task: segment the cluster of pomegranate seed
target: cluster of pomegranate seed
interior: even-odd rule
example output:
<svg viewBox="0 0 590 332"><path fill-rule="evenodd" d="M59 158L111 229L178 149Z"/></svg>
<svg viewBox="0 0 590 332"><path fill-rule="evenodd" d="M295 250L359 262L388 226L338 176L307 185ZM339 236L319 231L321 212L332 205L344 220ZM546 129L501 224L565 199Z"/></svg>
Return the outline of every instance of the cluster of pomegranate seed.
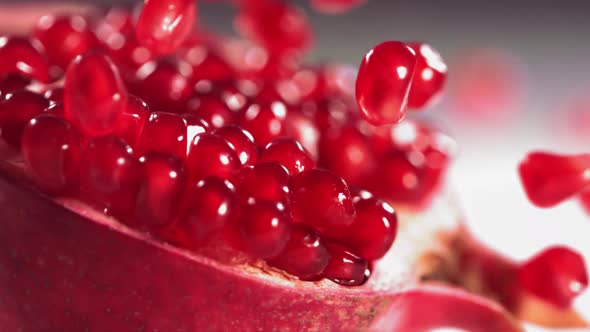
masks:
<svg viewBox="0 0 590 332"><path fill-rule="evenodd" d="M303 10L281 1L237 2L236 29L247 39L239 40L241 52L236 53L236 40L193 30L197 7L192 0L147 0L139 16L129 9L111 9L101 16L58 15L42 16L31 37L1 36L0 42L0 124L2 141L20 152L31 177L47 194L76 197L131 227L192 250L222 247L239 251L306 281L326 278L349 287L362 284L369 278L372 262L383 257L395 241L398 217L390 204L419 207L427 202L439 184L449 161L449 139L426 124L409 121L397 125L409 108L422 108L441 91L447 70L439 55L425 43L385 42L371 50L361 64L354 97L354 70L338 65L302 65L300 56L312 46L313 34ZM313 1L315 7L336 13L358 5L363 1Z"/></svg>

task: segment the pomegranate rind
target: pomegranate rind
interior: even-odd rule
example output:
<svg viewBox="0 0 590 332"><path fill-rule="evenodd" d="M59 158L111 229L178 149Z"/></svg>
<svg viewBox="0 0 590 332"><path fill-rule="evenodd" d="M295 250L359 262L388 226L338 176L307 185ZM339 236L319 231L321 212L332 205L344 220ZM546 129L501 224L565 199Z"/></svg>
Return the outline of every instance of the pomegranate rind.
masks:
<svg viewBox="0 0 590 332"><path fill-rule="evenodd" d="M302 282L265 266L223 264L153 240L73 201L54 201L27 186L25 178L0 172L0 310L0 323L17 331L38 331L49 330L72 331L208 331L212 330L349 331L362 330L393 331L386 323L391 315L392 324L396 322L395 307L431 301L427 296L408 289L417 285L417 276L409 271L416 267L410 263L407 271L398 271L390 276L398 281L385 286L385 268L378 267L392 257L376 264L375 275L365 286L352 288L339 286L328 282ZM469 312L480 315L483 326L510 326L511 320L493 305L468 297L461 301L467 309L473 301L476 308ZM459 322L464 315L458 311L450 314ZM427 321L431 313L419 309ZM443 310L447 302L437 301L442 307L435 310ZM419 258L406 252L407 259ZM400 257L400 265L409 262ZM463 292L457 292L457 297L464 298ZM516 327L505 331L519 331Z"/></svg>

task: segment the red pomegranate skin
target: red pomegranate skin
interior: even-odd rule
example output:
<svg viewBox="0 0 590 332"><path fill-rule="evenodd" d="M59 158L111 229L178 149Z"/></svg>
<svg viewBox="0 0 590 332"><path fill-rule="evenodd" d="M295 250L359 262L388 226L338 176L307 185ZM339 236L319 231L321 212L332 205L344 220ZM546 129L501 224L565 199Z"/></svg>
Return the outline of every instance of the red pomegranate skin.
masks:
<svg viewBox="0 0 590 332"><path fill-rule="evenodd" d="M247 273L244 267L226 265L151 241L141 235L71 202L60 202L81 212L76 214L35 191L22 176L8 175L5 168L0 173L0 262L0 326L15 331L177 331L181 332L231 330L248 331L356 331L361 330L422 332L433 326L450 326L464 327L473 332L522 331L498 305L457 290L417 286L417 288L377 291L365 286L354 288L295 281L271 272L263 277L261 272ZM432 320L429 315L418 325L413 324L416 314L433 311ZM401 317L394 313L401 308L408 314ZM407 281L407 287L416 286L415 282Z"/></svg>

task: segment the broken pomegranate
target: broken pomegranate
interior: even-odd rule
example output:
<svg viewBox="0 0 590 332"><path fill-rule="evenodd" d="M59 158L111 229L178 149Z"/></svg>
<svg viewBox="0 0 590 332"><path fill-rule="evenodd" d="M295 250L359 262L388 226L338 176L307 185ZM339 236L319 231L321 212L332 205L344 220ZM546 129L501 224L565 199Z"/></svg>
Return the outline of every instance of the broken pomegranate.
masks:
<svg viewBox="0 0 590 332"><path fill-rule="evenodd" d="M519 265L484 248L464 229L459 210L442 183L452 155L448 137L418 120L401 123L408 107L422 107L439 93L445 78L444 62L428 46L391 41L376 46L363 60L356 83L356 102L351 82L323 67L304 67L297 57L311 46L313 35L305 14L296 7L279 1L233 1L238 8L237 27L248 40L242 41L246 48L235 48L232 40L192 31L197 9L193 0L146 0L137 23L131 11L118 8L101 17L44 15L33 33L36 39L0 38L0 55L7 54L8 64L0 67L0 326L11 331L101 331L304 330L425 332L444 328L478 332L523 331L516 319L539 320L538 315L526 314L532 300L563 311L559 326L585 326L568 304L587 284L586 269L575 254L566 251L550 252ZM531 191L544 205L564 198L585 179L579 168L556 161L573 179L566 189L533 177L544 172L524 171ZM333 12L346 10L364 1L312 1L316 8ZM568 270L556 272L556 261L566 259ZM71 40L61 48L59 40ZM29 64L25 71L17 64Z"/></svg>

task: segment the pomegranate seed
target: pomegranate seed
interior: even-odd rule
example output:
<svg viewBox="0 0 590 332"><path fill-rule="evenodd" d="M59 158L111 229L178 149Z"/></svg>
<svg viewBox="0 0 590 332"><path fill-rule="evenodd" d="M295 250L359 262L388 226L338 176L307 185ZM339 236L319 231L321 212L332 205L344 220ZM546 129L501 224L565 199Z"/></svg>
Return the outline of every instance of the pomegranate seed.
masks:
<svg viewBox="0 0 590 332"><path fill-rule="evenodd" d="M238 123L241 127L251 133L255 141L258 146L263 146L267 144L276 137L282 134L283 125L286 117L287 111L286 106L281 102L274 102L268 105L252 104L245 111L241 113Z"/></svg>
<svg viewBox="0 0 590 332"><path fill-rule="evenodd" d="M24 37L12 37L0 36L0 58L3 60L0 63L0 79L10 74L17 74L32 79L47 83L50 79L48 61L43 46L38 40Z"/></svg>
<svg viewBox="0 0 590 332"><path fill-rule="evenodd" d="M190 175L191 181L197 181L212 176L216 176L222 179L227 180L232 178L240 168L241 164L239 158L234 150L226 140L219 136L206 133L196 135L189 150L187 161L187 165Z"/></svg>
<svg viewBox="0 0 590 332"><path fill-rule="evenodd" d="M261 44L275 54L283 54L295 51L305 51L311 46L313 39L311 27L303 11L299 8L282 2L272 1L259 1L255 4L252 4L242 7L236 18L235 23L236 28L241 34L250 39Z"/></svg>
<svg viewBox="0 0 590 332"><path fill-rule="evenodd" d="M68 16L62 16L46 15L40 18L33 34L44 46L51 64L55 65L62 69L66 69L72 60L77 56L86 53L95 47L97 42L89 28L88 23L84 17L78 15Z"/></svg>
<svg viewBox="0 0 590 332"><path fill-rule="evenodd" d="M329 263L323 272L323 276L341 285L348 286L355 286L362 285L367 279L370 273L368 262L362 258L352 253L342 246L330 243L328 246L330 257Z"/></svg>
<svg viewBox="0 0 590 332"><path fill-rule="evenodd" d="M59 87L54 87L49 89L45 91L44 96L48 100L53 103L62 103L64 99L64 87L62 86L57 86Z"/></svg>
<svg viewBox="0 0 590 332"><path fill-rule="evenodd" d="M225 181L216 177L208 177L198 182L189 192L186 198L185 208L178 224L184 235L188 240L190 247L195 248L202 246L208 240L228 224L235 208L236 200L236 194L233 186L229 181Z"/></svg>
<svg viewBox="0 0 590 332"><path fill-rule="evenodd" d="M358 121L356 113L356 106L354 106L355 112L352 111L349 105L340 100L334 99L329 99L327 100L322 100L315 102L309 102L304 104L302 108L303 113L312 118L320 133L323 133L332 128L337 128L348 125L356 125Z"/></svg>
<svg viewBox="0 0 590 332"><path fill-rule="evenodd" d="M255 163L257 158L257 149L251 134L238 126L227 126L214 130L213 134L220 136L228 141L234 149L239 158L242 165L251 165Z"/></svg>
<svg viewBox="0 0 590 332"><path fill-rule="evenodd" d="M375 198L355 199L355 207L357 214L352 224L346 228L346 237L344 241L360 256L369 261L375 260L384 256L390 248L395 239L397 231L397 217L392 207L387 203L381 200Z"/></svg>
<svg viewBox="0 0 590 332"><path fill-rule="evenodd" d="M224 60L222 56L212 49L203 45L195 45L181 52L181 55L184 60L192 66L193 71L195 74L195 80L224 81L234 79L236 75L233 68Z"/></svg>
<svg viewBox="0 0 590 332"><path fill-rule="evenodd" d="M244 167L240 172L237 182L239 196L245 199L252 198L259 200L265 200L277 202L286 203L289 197L289 185L290 177L286 168L278 163L269 162L265 163L260 163L253 166Z"/></svg>
<svg viewBox="0 0 590 332"><path fill-rule="evenodd" d="M182 61L175 61L165 58L154 61L148 62L138 69L136 74L138 81L134 88L133 92L144 100L157 111L164 111L174 113L181 113L192 92L192 69L188 64Z"/></svg>
<svg viewBox="0 0 590 332"><path fill-rule="evenodd" d="M318 160L318 143L320 136L320 132L312 120L301 112L295 111L289 111L283 125L283 132L285 136L290 137L299 142L309 153L313 160Z"/></svg>
<svg viewBox="0 0 590 332"><path fill-rule="evenodd" d="M83 149L80 165L80 188L83 200L102 209L107 213L128 220L133 213L136 200L139 169L137 161L133 156L133 149L119 138L112 136L104 136L88 140L88 145Z"/></svg>
<svg viewBox="0 0 590 332"><path fill-rule="evenodd" d="M290 175L294 176L315 167L315 163L309 154L298 141L288 138L280 138L272 141L264 148L260 155L259 162L278 162L287 168Z"/></svg>
<svg viewBox="0 0 590 332"><path fill-rule="evenodd" d="M292 183L292 195L291 202L294 221L306 224L312 227L321 233L334 230L342 227L349 226L353 221L355 210L348 187L342 179L329 171L318 169L314 169L295 176Z"/></svg>
<svg viewBox="0 0 590 332"><path fill-rule="evenodd" d="M139 167L140 179L136 205L136 218L139 225L149 230L158 229L171 223L175 218L180 207L182 194L183 194L186 182L184 165L182 161L176 157L171 155L158 153L149 153L139 158Z"/></svg>
<svg viewBox="0 0 590 332"><path fill-rule="evenodd" d="M77 178L76 172L80 155L80 145L79 136L70 125L66 121L51 114L45 114L39 115L32 119L24 129L22 137L22 152L23 158L31 175L40 186L49 191L55 193L61 193L71 186Z"/></svg>
<svg viewBox="0 0 590 332"><path fill-rule="evenodd" d="M43 111L46 113L51 114L55 116L60 118L65 119L65 114L63 104L63 102L60 102L53 104L48 107Z"/></svg>
<svg viewBox="0 0 590 332"><path fill-rule="evenodd" d="M208 96L197 97L193 98L187 102L187 106L186 113L194 114L204 119L208 122L215 128L220 128L233 122L234 114L219 96L208 95Z"/></svg>
<svg viewBox="0 0 590 332"><path fill-rule="evenodd" d="M155 53L161 54L174 52L186 39L189 35L195 23L197 13L196 0L146 0L137 24L137 39Z"/></svg>
<svg viewBox="0 0 590 332"><path fill-rule="evenodd" d="M10 145L16 147L20 147L21 143L21 138L24 128L32 118L43 112L49 105L49 101L39 94L26 90L21 90L9 95L8 95L4 101L0 102L0 125L2 138Z"/></svg>
<svg viewBox="0 0 590 332"><path fill-rule="evenodd" d="M408 101L408 107L413 108L422 108L429 104L442 89L446 80L447 71L447 67L440 55L436 50L426 43L421 43L415 42L407 45L415 51L417 58L416 67L409 94Z"/></svg>
<svg viewBox="0 0 590 332"><path fill-rule="evenodd" d="M331 170L338 175L342 177L350 184L358 184L367 173L371 171L373 162L371 149L366 136L359 131L356 127L348 126L349 127L337 128L327 131L321 138L319 147L320 155L319 165Z"/></svg>
<svg viewBox="0 0 590 332"><path fill-rule="evenodd" d="M140 142L139 152L143 154L150 151L172 154L183 160L186 159L190 146L194 137L207 131L207 127L201 124L189 125L186 118L180 115L176 114L161 112L153 112L150 116L147 122L145 123Z"/></svg>
<svg viewBox="0 0 590 332"><path fill-rule="evenodd" d="M128 98L126 108L119 121L115 130L115 135L122 138L134 149L138 148L145 124L150 115L150 111L148 106L144 101L133 95L128 95Z"/></svg>
<svg viewBox="0 0 590 332"><path fill-rule="evenodd" d="M368 52L361 63L356 82L356 98L362 114L366 120L376 125L392 124L401 121L405 115L409 92L417 61L415 52L409 47L403 43L394 41L388 41L378 45ZM389 67L393 70L383 70Z"/></svg>
<svg viewBox="0 0 590 332"><path fill-rule="evenodd" d="M64 101L64 106L66 118L85 135L93 137L107 135L114 131L127 105L127 94L117 69L108 57L98 54L90 53L76 58L68 68L65 78Z"/></svg>
<svg viewBox="0 0 590 332"><path fill-rule="evenodd" d="M565 156L541 152L532 152L519 164L519 171L521 182L527 196L532 203L540 207L551 207L571 197L580 192L590 184L590 154L577 155L571 156Z"/></svg>
<svg viewBox="0 0 590 332"><path fill-rule="evenodd" d="M25 89L32 81L28 78L19 74L10 74L0 79L0 103L9 95L17 91Z"/></svg>
<svg viewBox="0 0 590 332"><path fill-rule="evenodd" d="M364 5L368 0L310 0L310 4L313 9L319 12L327 14L342 14L352 10L359 6Z"/></svg>
<svg viewBox="0 0 590 332"><path fill-rule="evenodd" d="M291 225L287 216L281 203L277 203L269 201L257 201L252 199L242 205L236 217L236 224L234 225L239 242L239 248L258 258L267 259L277 256L284 249L289 238Z"/></svg>
<svg viewBox="0 0 590 332"><path fill-rule="evenodd" d="M584 291L588 285L588 276L583 257L578 253L568 248L559 246L547 249L533 257L523 264L519 270L519 281L522 287L526 289L538 297L556 306L564 309L569 308L573 299Z"/></svg>
<svg viewBox="0 0 590 332"><path fill-rule="evenodd" d="M330 255L325 245L318 234L306 228L300 224L294 224L292 230L291 235L283 251L276 257L269 261L270 264L298 277L303 280L317 279L327 266L330 259Z"/></svg>

